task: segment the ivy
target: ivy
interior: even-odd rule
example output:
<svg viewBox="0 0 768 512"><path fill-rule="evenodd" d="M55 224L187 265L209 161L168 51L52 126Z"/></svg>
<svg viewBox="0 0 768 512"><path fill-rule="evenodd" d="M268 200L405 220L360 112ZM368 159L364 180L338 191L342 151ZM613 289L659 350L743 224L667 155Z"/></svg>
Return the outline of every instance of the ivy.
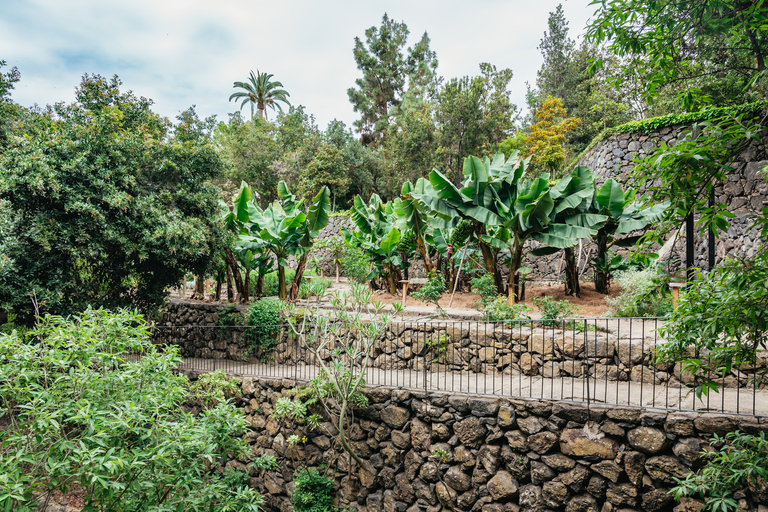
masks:
<svg viewBox="0 0 768 512"><path fill-rule="evenodd" d="M626 133L650 133L669 126L690 124L703 121L720 119L725 117L752 116L762 114L768 107L768 101L761 101L726 107L717 107L709 106L699 111L679 114L672 114L629 122L618 126L604 129L597 135L583 151L572 160L568 167L571 168L575 165L590 151L598 144L611 136Z"/></svg>

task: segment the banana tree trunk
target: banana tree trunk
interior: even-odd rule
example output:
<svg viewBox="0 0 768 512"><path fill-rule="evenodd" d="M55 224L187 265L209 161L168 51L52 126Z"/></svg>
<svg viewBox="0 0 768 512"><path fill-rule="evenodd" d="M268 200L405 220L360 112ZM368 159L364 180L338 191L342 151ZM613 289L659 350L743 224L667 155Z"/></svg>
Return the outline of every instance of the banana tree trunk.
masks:
<svg viewBox="0 0 768 512"><path fill-rule="evenodd" d="M391 294L397 296L398 292L397 287L397 279L396 270L392 264L387 265L388 269L387 275L388 273L389 289Z"/></svg>
<svg viewBox="0 0 768 512"><path fill-rule="evenodd" d="M245 271L244 288L244 293L242 296L245 304L249 302L250 292L250 277L251 269L246 267Z"/></svg>
<svg viewBox="0 0 768 512"><path fill-rule="evenodd" d="M226 265L226 269L227 291L227 296L228 302L233 302L235 293L232 275L231 268L230 270L229 265Z"/></svg>
<svg viewBox="0 0 768 512"><path fill-rule="evenodd" d="M499 294L504 294L505 288L504 284L496 259L496 254L492 247L482 241L482 237L485 233L484 225L477 222L473 222L475 235L479 245L483 258L483 260L486 271L494 276L494 283Z"/></svg>
<svg viewBox="0 0 768 512"><path fill-rule="evenodd" d="M565 286L565 294L580 297L580 290L578 266L577 266L574 248L564 248L565 262L565 278L564 282Z"/></svg>
<svg viewBox="0 0 768 512"><path fill-rule="evenodd" d="M417 248L424 262L425 271L428 274L435 269L435 267L429 255L429 251L427 250L423 235L419 234L416 238Z"/></svg>
<svg viewBox="0 0 768 512"><path fill-rule="evenodd" d="M238 263L236 258L234 254L231 249L227 247L225 250L225 254L227 265L234 279L235 283L235 288L242 298L245 296L245 291L243 282L242 277L240 273Z"/></svg>
<svg viewBox="0 0 768 512"><path fill-rule="evenodd" d="M279 298L285 301L286 297L285 269L282 265L278 264L278 276Z"/></svg>
<svg viewBox="0 0 768 512"><path fill-rule="evenodd" d="M288 301L295 301L298 297L298 291L302 281L309 253L309 251L300 256L296 270L295 276L290 289L288 293Z"/></svg>
<svg viewBox="0 0 768 512"><path fill-rule="evenodd" d="M601 265L596 265L595 272L595 288L598 293L607 294L609 290L610 269L608 268L607 255L607 248L608 240L606 236L598 232L597 241L597 250L596 261L604 263Z"/></svg>
<svg viewBox="0 0 768 512"><path fill-rule="evenodd" d="M524 286L521 291L520 282L519 269L522 264L523 243L516 243L512 250L508 280L507 284L508 288L508 295L511 302L525 301Z"/></svg>
<svg viewBox="0 0 768 512"><path fill-rule="evenodd" d="M255 296L260 297L264 294L263 290L264 284L264 279L265 273L260 270L258 274L257 282L256 283Z"/></svg>
<svg viewBox="0 0 768 512"><path fill-rule="evenodd" d="M191 298L194 299L199 299L201 300L205 298L205 282L202 276L198 275L195 275L195 290Z"/></svg>

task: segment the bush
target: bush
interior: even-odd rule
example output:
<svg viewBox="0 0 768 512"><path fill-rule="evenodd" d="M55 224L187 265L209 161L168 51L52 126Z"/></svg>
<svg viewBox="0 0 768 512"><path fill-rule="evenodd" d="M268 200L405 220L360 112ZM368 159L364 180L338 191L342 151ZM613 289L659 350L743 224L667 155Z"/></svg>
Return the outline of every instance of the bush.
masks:
<svg viewBox="0 0 768 512"><path fill-rule="evenodd" d="M264 278L263 293L265 297L279 296L279 283L277 271L273 271L265 274ZM286 268L285 271L286 287L292 282L295 277L295 269ZM253 285L255 288L255 283Z"/></svg>
<svg viewBox="0 0 768 512"><path fill-rule="evenodd" d="M237 434L246 430L247 420L230 402L221 402L198 415L185 412L181 404L191 398L187 378L174 373L181 361L176 346L165 346L161 352L150 342L150 333L142 317L133 313L90 310L71 318L44 316L29 342L15 334L0 336L0 411L6 414L13 409L13 421L0 430L0 510L37 510L36 496L57 490L65 492L73 482L87 482L85 499L90 509L123 512L142 510L180 510L200 512L243 510L258 512L263 501L256 491L242 485L243 478L220 471L215 461L247 458L251 447ZM125 357L141 351L141 359Z"/></svg>
<svg viewBox="0 0 768 512"><path fill-rule="evenodd" d="M343 275L354 282L361 284L365 284L368 279L370 264L364 252L360 249L351 245L347 245L346 249L339 259Z"/></svg>
<svg viewBox="0 0 768 512"><path fill-rule="evenodd" d="M308 283L304 282L299 288L299 298L306 299L312 296L322 297L325 294L326 290L332 286L332 281L326 278L322 278L318 276L311 276L312 278Z"/></svg>
<svg viewBox="0 0 768 512"><path fill-rule="evenodd" d="M237 379L228 379L223 369L199 375L199 379L190 385L190 393L194 399L198 399L205 405L214 405L224 401L229 397L239 396L242 391Z"/></svg>
<svg viewBox="0 0 768 512"><path fill-rule="evenodd" d="M705 501L705 510L728 512L732 510L739 510L739 504L732 494L747 487L751 490L768 478L768 442L763 431L757 437L738 431L727 433L724 439L716 434L710 442L714 449L703 453L709 464L695 473L689 473L684 479L676 480L678 485L670 491L679 502L682 497L697 496Z"/></svg>
<svg viewBox="0 0 768 512"><path fill-rule="evenodd" d="M439 311L442 311L438 302L447 288L445 281L442 275L434 271L431 271L425 284L417 291L411 294L414 298L427 304L433 303Z"/></svg>
<svg viewBox="0 0 768 512"><path fill-rule="evenodd" d="M252 349L258 349L264 352L271 352L276 347L276 338L279 333L282 320L282 312L285 307L284 303L280 300L276 299L260 299L251 304L246 315L246 322L251 328L247 329L245 338L251 345Z"/></svg>
<svg viewBox="0 0 768 512"><path fill-rule="evenodd" d="M550 297L541 297L543 298L534 297L532 300L537 308L541 311L542 315L541 317L543 325L557 325L557 319L573 317L574 313L571 305L567 300L559 301L555 300Z"/></svg>
<svg viewBox="0 0 768 512"><path fill-rule="evenodd" d="M487 272L478 277L471 280L472 291L480 296L480 303L485 309L490 304L495 301L498 296L493 274L487 273Z"/></svg>
<svg viewBox="0 0 768 512"><path fill-rule="evenodd" d="M322 474L316 468L301 468L295 472L294 487L291 497L295 512L334 512L336 509L333 505L333 490L334 482L332 478Z"/></svg>
<svg viewBox="0 0 768 512"><path fill-rule="evenodd" d="M621 294L614 298L607 298L607 303L614 311L615 316L630 317L658 317L667 316L672 310L668 287L662 282L654 268L648 268L641 270L633 269L617 272L614 281L621 289Z"/></svg>
<svg viewBox="0 0 768 512"><path fill-rule="evenodd" d="M520 304L509 305L506 298L498 296L493 301L486 305L484 315L481 319L486 321L501 322L507 325L511 325L514 320L526 319L529 318L524 312L528 310L527 306Z"/></svg>

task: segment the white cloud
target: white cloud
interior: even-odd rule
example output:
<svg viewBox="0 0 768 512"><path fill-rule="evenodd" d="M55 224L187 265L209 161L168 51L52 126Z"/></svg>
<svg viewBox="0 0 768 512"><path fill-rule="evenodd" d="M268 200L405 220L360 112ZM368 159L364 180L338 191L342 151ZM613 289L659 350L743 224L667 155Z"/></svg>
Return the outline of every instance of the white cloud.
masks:
<svg viewBox="0 0 768 512"><path fill-rule="evenodd" d="M292 104L303 104L323 128L334 117L350 124L356 117L345 93L359 75L352 54L355 36L364 38L364 30L373 25L379 25L383 12L409 25L411 45L427 30L440 63L438 72L446 78L478 74L480 61L511 68L515 75L510 86L514 102L523 107L526 81L533 83L542 58L536 47L547 25L548 13L556 8L557 0L541 0L536 2L483 0L472 2L447 1L321 2L311 1L261 2L250 0L131 0L23 0L4 5L4 14L0 22L0 58L19 68L22 78L11 97L23 106L73 100L73 92L84 73L118 74L126 87L155 101L156 112L171 117L195 103L200 116L216 114L223 120L240 105L227 102L234 81L246 79L250 70L273 73L291 94ZM563 4L573 38L580 34L593 9L586 0L569 0Z"/></svg>

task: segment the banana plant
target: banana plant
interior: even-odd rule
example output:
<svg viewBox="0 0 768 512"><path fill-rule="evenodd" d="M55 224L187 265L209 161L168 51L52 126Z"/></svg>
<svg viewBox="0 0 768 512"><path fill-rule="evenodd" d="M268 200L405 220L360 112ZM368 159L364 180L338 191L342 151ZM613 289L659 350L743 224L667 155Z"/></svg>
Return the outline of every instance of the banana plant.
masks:
<svg viewBox="0 0 768 512"><path fill-rule="evenodd" d="M552 212L552 218L547 230L533 237L546 246L534 250L530 253L538 256L555 253L562 249L564 253L565 269L565 295L580 295L579 275L574 248L581 239L593 237L597 232L596 226L602 225L607 220L606 216L591 211L595 191L594 178L591 172L585 166L576 166L570 175L566 176L551 188L551 197L556 204Z"/></svg>
<svg viewBox="0 0 768 512"><path fill-rule="evenodd" d="M604 216L605 220L596 226L597 231L593 238L597 246L597 255L593 260L593 265L595 269L595 289L601 293L608 293L610 278L611 267L608 263L609 259L609 251L611 247L629 247L635 245L643 235L620 236L644 229L653 223L662 221L669 206L669 202L660 203L643 209L640 202L635 200L636 190L631 188L624 191L616 180L609 177L600 188L596 188L593 201L591 205L591 211Z"/></svg>
<svg viewBox="0 0 768 512"><path fill-rule="evenodd" d="M367 205L359 195L354 198L351 217L357 229L351 232L345 228L341 229L342 234L348 243L354 244L366 253L371 264L371 270L367 278L373 283L380 277L386 280L390 293L397 294L397 282L400 277L400 268L403 262L399 255L398 246L401 237L401 233L397 226L397 217L390 203L383 203L377 194L373 194Z"/></svg>
<svg viewBox="0 0 768 512"><path fill-rule="evenodd" d="M415 197L429 195L436 197L429 182L422 178L417 181L415 188L410 181L404 183L401 189L402 198L394 198L393 203L393 209L401 225L401 231L408 229L414 234L417 248L423 260L425 269L428 274L434 270L434 265L430 256L425 237L429 230L429 208L418 201ZM415 191L414 196L410 193Z"/></svg>
<svg viewBox="0 0 768 512"><path fill-rule="evenodd" d="M247 198L249 194L245 193L238 194L233 215L228 220L240 223L241 229L237 244L245 250L272 252L276 260L278 269L279 295L281 299L293 298L297 295L306 262L306 256L312 247L312 242L318 231L328 224L330 205L330 191L325 187L314 197L307 213L303 210L303 202L291 193L284 181L278 183L278 199L263 209ZM299 258L299 264L289 298L286 288L285 271L290 255Z"/></svg>

